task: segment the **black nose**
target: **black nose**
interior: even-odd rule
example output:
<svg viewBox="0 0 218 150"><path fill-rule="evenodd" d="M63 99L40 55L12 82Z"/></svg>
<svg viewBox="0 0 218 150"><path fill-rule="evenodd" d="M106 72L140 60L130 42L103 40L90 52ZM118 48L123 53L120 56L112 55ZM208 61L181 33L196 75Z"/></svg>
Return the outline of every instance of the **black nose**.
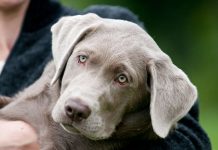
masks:
<svg viewBox="0 0 218 150"><path fill-rule="evenodd" d="M80 121L84 119L87 119L91 113L91 111L89 107L80 100L68 100L65 104L65 112L68 117L73 121Z"/></svg>

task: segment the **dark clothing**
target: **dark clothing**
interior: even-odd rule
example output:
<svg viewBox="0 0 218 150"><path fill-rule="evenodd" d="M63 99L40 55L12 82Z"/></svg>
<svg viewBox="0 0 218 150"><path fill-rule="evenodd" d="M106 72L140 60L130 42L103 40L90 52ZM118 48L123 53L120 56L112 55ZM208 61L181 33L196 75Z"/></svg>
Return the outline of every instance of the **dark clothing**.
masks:
<svg viewBox="0 0 218 150"><path fill-rule="evenodd" d="M75 11L63 8L59 3L55 2L51 2L48 0L31 0L30 5L27 11L27 15L25 17L23 26L20 34L18 39L15 44L10 55L7 60L4 68L0 77L0 94L8 96L12 96L13 95L27 86L33 83L41 74L43 69L47 63L52 58L51 53L51 34L50 29L51 25L55 23L61 16L68 15L75 15L79 13Z"/></svg>
<svg viewBox="0 0 218 150"><path fill-rule="evenodd" d="M98 6L89 7L89 8L82 12L62 7L59 3L55 1L43 0L31 0L30 5L27 12L21 32L18 39L15 44L11 53L7 60L4 68L0 77L0 95L12 96L19 91L23 89L33 83L41 74L44 68L48 61L52 59L51 50L51 34L50 29L51 25L55 23L61 16L70 15L75 15L83 13L92 12L96 13L103 17L128 20L137 23L142 26L144 25L138 21L137 17L126 9L120 7ZM166 139L160 140L154 142L148 141L144 141L136 140L133 144L129 143L125 149L149 149L164 150L168 149L177 150L211 150L209 139L205 133L199 125L198 120L198 108L197 103L185 118L181 120L179 124L177 129L169 135Z"/></svg>

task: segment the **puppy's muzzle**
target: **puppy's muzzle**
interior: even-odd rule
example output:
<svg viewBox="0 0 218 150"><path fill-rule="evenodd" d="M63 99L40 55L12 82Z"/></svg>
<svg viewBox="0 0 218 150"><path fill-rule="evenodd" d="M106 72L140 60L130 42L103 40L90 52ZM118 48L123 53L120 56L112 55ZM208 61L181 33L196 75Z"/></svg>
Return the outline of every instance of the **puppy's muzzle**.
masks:
<svg viewBox="0 0 218 150"><path fill-rule="evenodd" d="M68 99L70 100L66 101L65 106L64 105L66 116L68 117L74 122L78 122L82 120L86 119L90 116L91 112L91 109L87 106L89 105L84 104L81 100L77 99Z"/></svg>

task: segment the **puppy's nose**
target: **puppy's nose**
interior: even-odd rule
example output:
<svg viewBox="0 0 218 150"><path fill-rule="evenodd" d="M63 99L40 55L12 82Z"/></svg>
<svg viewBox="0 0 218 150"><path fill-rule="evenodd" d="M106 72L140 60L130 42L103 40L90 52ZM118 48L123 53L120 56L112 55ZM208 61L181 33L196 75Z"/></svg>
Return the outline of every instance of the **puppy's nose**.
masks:
<svg viewBox="0 0 218 150"><path fill-rule="evenodd" d="M91 113L91 112L90 108L85 104L81 102L83 101L77 100L68 100L65 104L65 112L68 117L73 121L80 121L84 119L87 119Z"/></svg>

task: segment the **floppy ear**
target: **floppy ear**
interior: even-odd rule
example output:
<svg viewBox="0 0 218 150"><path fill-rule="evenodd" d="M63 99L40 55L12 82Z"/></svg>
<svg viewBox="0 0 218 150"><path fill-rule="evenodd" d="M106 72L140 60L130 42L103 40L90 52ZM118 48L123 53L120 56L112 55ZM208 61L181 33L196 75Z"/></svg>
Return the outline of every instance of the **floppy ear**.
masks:
<svg viewBox="0 0 218 150"><path fill-rule="evenodd" d="M150 91L151 95L150 110L151 120L153 129L156 134L160 137L165 138L168 134L173 125L179 120L186 115L194 103L197 97L197 92L196 88L189 80L185 73L174 65L170 59L170 58L166 57L166 59L151 59L147 66L147 70L150 77ZM167 56L164 53L162 54Z"/></svg>
<svg viewBox="0 0 218 150"><path fill-rule="evenodd" d="M95 21L100 19L101 18L94 14L88 14L86 15L81 15L66 17L61 18L57 23L53 25L51 29L52 33L52 49L54 61L56 67L56 71L54 76L50 84L54 84L62 73L65 66L76 45L88 34L96 29L100 21Z"/></svg>

